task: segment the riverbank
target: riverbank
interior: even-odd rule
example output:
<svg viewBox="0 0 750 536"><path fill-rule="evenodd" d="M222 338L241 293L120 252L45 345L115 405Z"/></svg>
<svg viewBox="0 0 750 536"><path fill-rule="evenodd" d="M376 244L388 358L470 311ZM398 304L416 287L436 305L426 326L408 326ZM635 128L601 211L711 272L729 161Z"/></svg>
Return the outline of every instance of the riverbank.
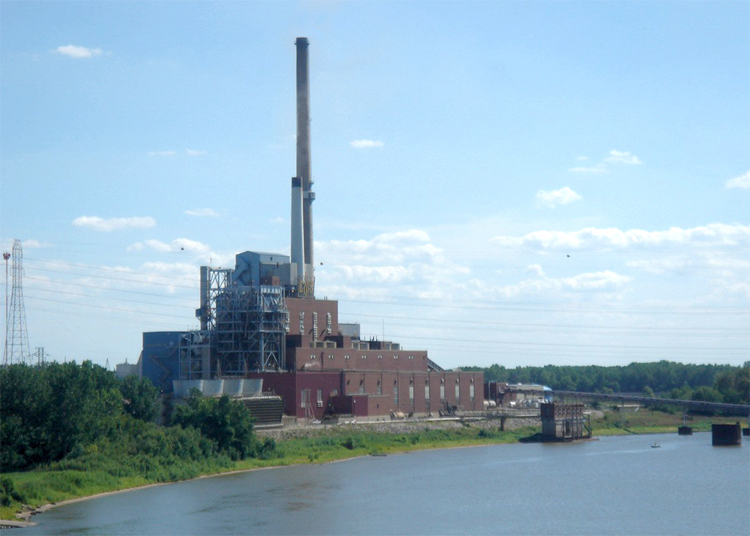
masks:
<svg viewBox="0 0 750 536"><path fill-rule="evenodd" d="M416 421L391 423L349 425L332 427L324 426L296 427L289 430L262 431L258 435L277 441L272 453L266 459L252 458L234 462L228 466L196 477L202 478L269 468L314 463L329 463L361 456L390 454L420 450L517 442L525 434L535 433L536 428L526 428L500 432L498 421L482 421L462 422L458 420L440 421ZM17 505L0 508L0 518L29 520L32 516L56 506L136 489L169 483L174 481L157 482L143 477L121 477L111 474L111 468L89 467L85 470L61 469L53 464L47 468L30 471L4 474L3 478L10 478L20 495L27 498L22 508ZM193 479L176 479L182 481Z"/></svg>
<svg viewBox="0 0 750 536"><path fill-rule="evenodd" d="M261 437L272 439L277 443L271 455L265 459L252 458L235 462L224 468L196 477L203 478L276 467L316 463L329 463L369 455L386 455L420 450L454 448L518 442L539 432L539 420L506 422L506 430L500 430L500 420L482 420L464 421L456 420L406 421L335 426L321 425L269 431L258 431ZM14 519L20 512L27 522L34 515L57 506L137 489L173 483L132 477L120 478L94 466L84 471L67 469L61 470L46 469L2 475L13 480L16 489L24 496L33 497L23 509L3 507L0 513L2 519ZM673 415L667 417L657 416L658 425L646 426L645 421L656 418L651 414L617 421L607 413L594 421L594 435L638 434L675 432L679 418ZM706 419L697 425L710 431L711 420ZM668 425L664 423L665 418L675 422Z"/></svg>

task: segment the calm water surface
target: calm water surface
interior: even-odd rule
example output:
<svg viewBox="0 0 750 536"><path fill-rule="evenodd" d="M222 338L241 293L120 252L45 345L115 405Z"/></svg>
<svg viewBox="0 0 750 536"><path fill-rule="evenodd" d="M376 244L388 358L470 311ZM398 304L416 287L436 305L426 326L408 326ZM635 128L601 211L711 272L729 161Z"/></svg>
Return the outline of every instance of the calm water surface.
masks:
<svg viewBox="0 0 750 536"><path fill-rule="evenodd" d="M429 451L383 457L368 457L325 465L288 467L206 479L134 491L60 507L33 519L40 524L19 534L189 535L194 534L443 534L616 535L750 535L750 446L746 439L742 447L711 447L711 434L703 433L692 436L662 435L607 437L591 442L561 445L521 444ZM650 447L657 440L661 448Z"/></svg>

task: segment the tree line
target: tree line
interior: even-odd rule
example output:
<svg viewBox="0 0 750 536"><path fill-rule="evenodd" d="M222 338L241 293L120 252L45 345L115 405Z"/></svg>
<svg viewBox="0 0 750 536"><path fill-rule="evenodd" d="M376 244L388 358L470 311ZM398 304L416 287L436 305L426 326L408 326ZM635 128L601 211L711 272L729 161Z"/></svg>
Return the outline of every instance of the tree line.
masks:
<svg viewBox="0 0 750 536"><path fill-rule="evenodd" d="M275 445L271 441L261 442L255 435L252 416L244 405L227 397L203 398L197 392L168 416L166 427L155 424L162 407L157 390L149 380L130 376L121 381L111 372L89 361L81 363L50 363L39 367L19 364L0 368L0 472L4 473L57 463L61 467L109 464L115 472L127 471L130 465L133 473L145 473L160 481L169 481L198 475L209 466L228 466L232 460L271 455Z"/></svg>
<svg viewBox="0 0 750 536"><path fill-rule="evenodd" d="M658 362L644 363L632 363L626 366L562 366L548 365L541 367L529 366L510 368L497 364L486 367L462 367L462 371L483 371L485 381L516 383L534 383L548 386L555 390L607 393L642 393L648 396L654 395L669 398L700 400L738 404L750 404L750 361L741 366L706 364L684 364L662 360Z"/></svg>

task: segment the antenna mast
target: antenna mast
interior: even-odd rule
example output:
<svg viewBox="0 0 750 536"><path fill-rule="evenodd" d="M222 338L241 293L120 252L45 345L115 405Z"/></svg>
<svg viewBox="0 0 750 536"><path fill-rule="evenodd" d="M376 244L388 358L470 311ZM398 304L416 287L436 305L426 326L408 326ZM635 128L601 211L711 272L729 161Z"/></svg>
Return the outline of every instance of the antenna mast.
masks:
<svg viewBox="0 0 750 536"><path fill-rule="evenodd" d="M6 334L3 361L3 365L11 365L15 363L26 364L27 357L31 360L31 353L29 348L22 283L23 277L23 267L22 262L23 254L20 240L14 240L11 254L4 253L3 257L6 263ZM12 260L11 271L12 289L9 306L7 303L8 270L8 259Z"/></svg>

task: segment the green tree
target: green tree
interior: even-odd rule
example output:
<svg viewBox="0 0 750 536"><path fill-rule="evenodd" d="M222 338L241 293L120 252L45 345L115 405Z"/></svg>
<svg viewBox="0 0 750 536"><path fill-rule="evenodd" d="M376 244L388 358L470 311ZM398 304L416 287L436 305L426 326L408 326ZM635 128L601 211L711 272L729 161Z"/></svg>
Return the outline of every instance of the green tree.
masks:
<svg viewBox="0 0 750 536"><path fill-rule="evenodd" d="M0 468L4 471L23 468L62 459L75 448L92 443L99 437L112 431L117 417L122 413L122 398L114 374L101 367L86 361L79 365L73 362L64 364L52 363L42 366L14 365L0 369Z"/></svg>
<svg viewBox="0 0 750 536"><path fill-rule="evenodd" d="M133 375L125 377L119 385L123 401L123 408L125 412L137 419L145 421L153 421L159 413L159 393L157 389L150 380Z"/></svg>
<svg viewBox="0 0 750 536"><path fill-rule="evenodd" d="M226 454L233 459L242 459L255 455L259 449L258 441L253 429L253 419L248 410L240 401L231 400L227 395L217 398L204 397L195 390L188 399L186 404L177 407L173 419L174 423L184 427L193 427L200 431L203 436L213 441L220 453Z"/></svg>
<svg viewBox="0 0 750 536"><path fill-rule="evenodd" d="M691 400L699 401L714 402L723 402L723 398L720 392L713 388L708 386L699 386L693 391L691 396Z"/></svg>
<svg viewBox="0 0 750 536"><path fill-rule="evenodd" d="M748 404L748 400L750 396L750 368L744 367L723 371L716 375L713 386L722 395L723 399L726 403L739 404Z"/></svg>

